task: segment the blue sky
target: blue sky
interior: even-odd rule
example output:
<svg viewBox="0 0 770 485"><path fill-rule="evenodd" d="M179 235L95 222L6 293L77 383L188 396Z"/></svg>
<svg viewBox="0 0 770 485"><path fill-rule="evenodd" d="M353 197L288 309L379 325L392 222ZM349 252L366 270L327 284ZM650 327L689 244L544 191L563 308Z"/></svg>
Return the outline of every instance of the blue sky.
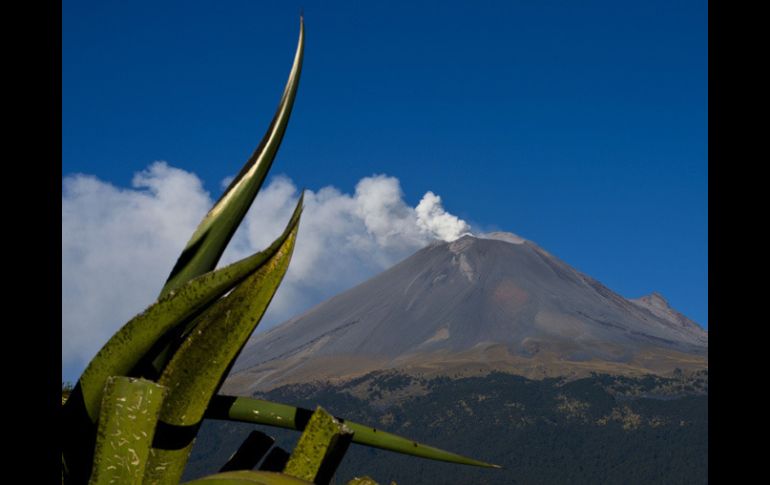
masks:
<svg viewBox="0 0 770 485"><path fill-rule="evenodd" d="M300 8L304 10L307 36L303 71L298 96L286 135L271 174L288 176L296 186L316 190L329 185L351 194L360 180L378 173L398 178L405 202L414 207L427 190L440 195L445 209L479 229L512 231L532 241L628 298L659 291L678 309L707 328L707 168L707 1L614 2L610 1L272 2L248 1L208 2L81 2L65 0L62 6L62 175L87 174L118 187L130 187L133 176L158 160L195 174L214 199L221 193L221 179L236 174L267 128L287 77L296 44Z"/></svg>

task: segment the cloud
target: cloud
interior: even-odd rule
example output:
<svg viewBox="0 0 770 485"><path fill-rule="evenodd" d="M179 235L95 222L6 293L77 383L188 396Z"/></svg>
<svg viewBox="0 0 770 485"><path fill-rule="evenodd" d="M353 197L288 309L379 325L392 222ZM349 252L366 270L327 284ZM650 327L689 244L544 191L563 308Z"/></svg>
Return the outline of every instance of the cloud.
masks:
<svg viewBox="0 0 770 485"><path fill-rule="evenodd" d="M156 162L134 177L131 188L120 188L88 175L71 175L63 179L62 212L62 355L65 371L79 373L104 342L124 323L154 301L179 254L200 220L214 202L197 176L162 162ZM436 239L453 240L470 230L468 224L445 211L438 195L428 191L415 208L406 203L398 179L384 175L362 178L351 195L330 186L306 192L304 210L294 254L288 272L259 328L263 330L289 318L391 266ZM299 196L298 187L286 176L277 176L264 186L222 257L220 267L266 248L283 230Z"/></svg>

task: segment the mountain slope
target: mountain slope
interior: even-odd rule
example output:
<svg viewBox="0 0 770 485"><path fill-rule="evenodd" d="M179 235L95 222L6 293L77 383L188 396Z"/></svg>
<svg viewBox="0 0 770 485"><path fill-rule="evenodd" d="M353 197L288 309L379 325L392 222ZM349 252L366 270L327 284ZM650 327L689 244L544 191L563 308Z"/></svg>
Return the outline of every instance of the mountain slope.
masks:
<svg viewBox="0 0 770 485"><path fill-rule="evenodd" d="M494 370L534 377L610 372L622 374L667 373L676 368L691 369L707 367L708 334L696 324L670 308L660 294L629 301L530 242L509 233L495 233L483 238L465 236L451 243L434 243L388 270L256 338L244 351L224 389L243 393L292 382L305 382L320 379L346 379L379 369L398 369L417 374L473 375Z"/></svg>
<svg viewBox="0 0 770 485"><path fill-rule="evenodd" d="M429 379L413 378L394 372L375 373L338 385L290 385L259 394L259 398L311 408L320 405L335 415L360 423L365 423L412 439L501 465L503 469L485 469L431 461L352 444L337 472L338 484L356 476L368 475L380 483L417 484L708 484L708 374L704 371L689 376L665 377L650 376L638 377L597 375L575 380L561 378L534 380L503 373L457 379L442 377ZM255 427L249 424L207 420L200 431L184 480L190 480L216 471ZM294 447L300 433L267 427L259 429L276 438L276 443L287 450Z"/></svg>

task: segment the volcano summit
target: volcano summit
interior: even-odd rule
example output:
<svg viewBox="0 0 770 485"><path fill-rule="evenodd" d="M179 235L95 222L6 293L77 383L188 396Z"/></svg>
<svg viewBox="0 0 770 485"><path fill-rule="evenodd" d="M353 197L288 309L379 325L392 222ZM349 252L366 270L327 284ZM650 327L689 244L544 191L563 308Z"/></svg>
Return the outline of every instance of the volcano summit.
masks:
<svg viewBox="0 0 770 485"><path fill-rule="evenodd" d="M677 368L685 370L705 369L708 365L708 334L703 328L676 311L657 293L634 300L626 299L545 251L534 243L513 234L496 232L478 237L466 235L454 241L431 244L386 271L255 338L243 352L225 386L225 391L252 392L290 383L347 380L376 370L387 369L418 375L477 376L494 370L534 378L561 376L585 376L594 372L625 375L668 374Z"/></svg>

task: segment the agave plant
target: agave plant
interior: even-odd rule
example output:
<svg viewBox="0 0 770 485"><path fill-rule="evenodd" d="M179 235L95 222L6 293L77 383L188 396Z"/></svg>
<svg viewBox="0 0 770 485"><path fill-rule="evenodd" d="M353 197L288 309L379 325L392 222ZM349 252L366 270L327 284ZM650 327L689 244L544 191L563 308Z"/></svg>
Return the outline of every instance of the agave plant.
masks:
<svg viewBox="0 0 770 485"><path fill-rule="evenodd" d="M267 249L222 268L215 269L221 255L257 195L272 164L288 124L300 79L304 47L304 24L301 17L299 41L289 78L276 112L263 139L235 179L198 226L174 266L156 302L121 327L97 353L63 402L64 428L62 454L63 483L71 484L132 483L175 484L179 483L202 419L226 419L304 431L293 454L275 458L280 452L267 456L261 471L250 471L272 444L255 432L218 474L194 483L325 483L331 477L348 444L352 442L431 459L488 467L495 466L435 448L365 426L334 418L321 409L314 411L257 399L219 395L219 389L249 337L259 323L288 268L297 237L303 204L302 195L283 233Z"/></svg>

